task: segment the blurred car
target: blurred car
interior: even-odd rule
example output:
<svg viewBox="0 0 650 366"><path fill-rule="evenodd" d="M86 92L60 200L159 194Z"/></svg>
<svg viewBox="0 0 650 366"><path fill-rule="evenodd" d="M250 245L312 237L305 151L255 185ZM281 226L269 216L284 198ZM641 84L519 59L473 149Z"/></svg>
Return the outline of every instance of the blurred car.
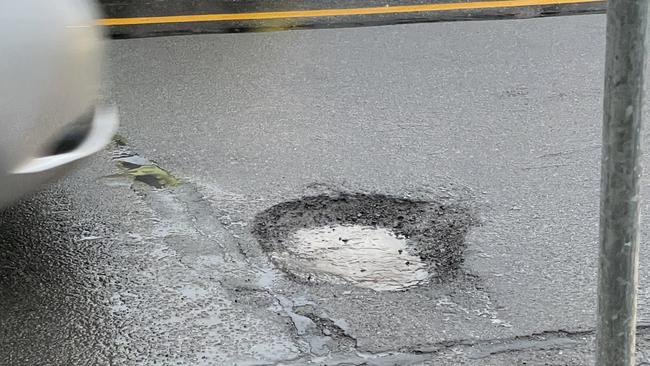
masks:
<svg viewBox="0 0 650 366"><path fill-rule="evenodd" d="M91 155L104 148L110 141L118 125L117 115L114 109L96 106L101 74L102 46L101 33L95 24L95 11L94 4L81 0L21 0L0 2L0 207L37 188L43 183L59 176L69 170L78 161Z"/></svg>

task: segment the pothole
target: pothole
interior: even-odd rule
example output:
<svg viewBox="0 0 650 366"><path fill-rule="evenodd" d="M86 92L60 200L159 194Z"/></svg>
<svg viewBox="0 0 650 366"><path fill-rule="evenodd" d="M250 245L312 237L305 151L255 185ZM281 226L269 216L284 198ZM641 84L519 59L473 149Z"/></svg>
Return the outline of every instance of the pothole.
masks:
<svg viewBox="0 0 650 366"><path fill-rule="evenodd" d="M334 196L320 195L282 203L262 212L256 216L253 232L271 260L279 267L298 281L312 283L326 282L338 284L350 284L379 291L390 291L403 290L432 281L443 281L453 275L463 260L464 238L471 224L475 222L468 208L459 204L447 204L406 199L382 195L350 194L341 194Z"/></svg>

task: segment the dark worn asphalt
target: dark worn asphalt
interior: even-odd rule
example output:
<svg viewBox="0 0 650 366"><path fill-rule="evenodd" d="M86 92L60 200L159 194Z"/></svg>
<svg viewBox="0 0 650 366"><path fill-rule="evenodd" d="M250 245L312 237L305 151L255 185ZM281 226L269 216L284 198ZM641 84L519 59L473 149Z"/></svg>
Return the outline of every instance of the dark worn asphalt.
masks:
<svg viewBox="0 0 650 366"><path fill-rule="evenodd" d="M1 214L0 268L0 364L227 365L349 365L460 365L590 365L594 327L604 16L594 15L530 20L407 25L368 28L180 37L109 41L112 75L106 78L106 98L121 107L121 142L182 180L181 186L158 190L121 175L109 148L72 176ZM307 196L342 193L387 195L470 207L480 221L466 236L460 277L402 292L379 292L347 285L311 284L293 280L271 262L251 231L256 215L277 204ZM647 246L642 246L639 307L641 359L648 350L649 294ZM648 231L642 230L642 241L647 243Z"/></svg>

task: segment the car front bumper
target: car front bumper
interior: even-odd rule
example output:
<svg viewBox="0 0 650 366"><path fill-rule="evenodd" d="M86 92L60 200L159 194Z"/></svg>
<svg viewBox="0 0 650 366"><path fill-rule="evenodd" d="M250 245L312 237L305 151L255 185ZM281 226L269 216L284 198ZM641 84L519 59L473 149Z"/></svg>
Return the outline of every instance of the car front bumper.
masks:
<svg viewBox="0 0 650 366"><path fill-rule="evenodd" d="M61 176L78 162L96 153L109 144L119 125L117 112L116 108L109 107L95 108L94 114L87 133L80 137L74 148L68 151L28 159L7 172L0 172L0 207L4 206L25 194L37 189L43 183Z"/></svg>

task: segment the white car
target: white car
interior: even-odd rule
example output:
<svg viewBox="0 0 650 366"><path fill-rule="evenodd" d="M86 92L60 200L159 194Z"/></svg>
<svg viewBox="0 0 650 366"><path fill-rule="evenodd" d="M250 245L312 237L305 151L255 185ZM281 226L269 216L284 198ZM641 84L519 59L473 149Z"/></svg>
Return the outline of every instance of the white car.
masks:
<svg viewBox="0 0 650 366"><path fill-rule="evenodd" d="M101 75L102 45L102 35L95 23L95 9L93 4L83 0L20 0L16 1L0 1L0 207L37 188L43 183L62 174L78 161L104 148L110 141L118 126L117 114L114 109L98 107L96 103Z"/></svg>

